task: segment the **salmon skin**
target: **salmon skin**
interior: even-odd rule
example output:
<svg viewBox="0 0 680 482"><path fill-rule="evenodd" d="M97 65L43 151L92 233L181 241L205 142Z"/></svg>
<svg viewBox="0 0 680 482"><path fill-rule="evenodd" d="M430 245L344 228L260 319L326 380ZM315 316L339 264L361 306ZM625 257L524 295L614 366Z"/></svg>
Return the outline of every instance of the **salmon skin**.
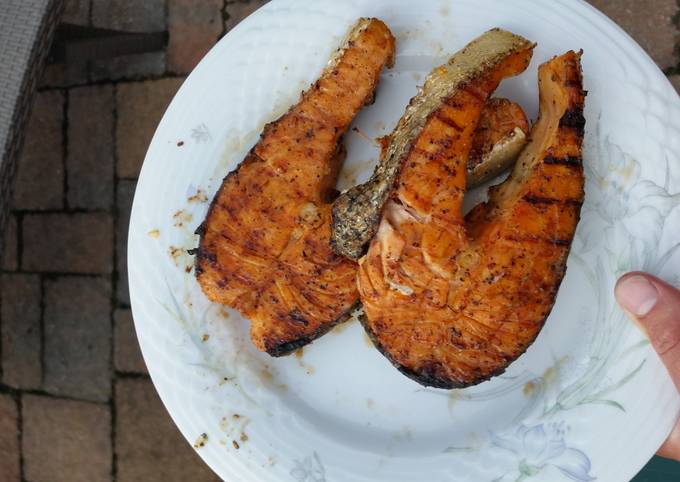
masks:
<svg viewBox="0 0 680 482"><path fill-rule="evenodd" d="M357 302L356 264L335 254L330 248L331 201L338 173L345 155L342 137L361 107L372 101L383 68L394 63L395 39L387 26L378 19L359 19L321 76L290 110L277 120L266 126L258 142L238 167L226 177L212 202L200 232L199 246L196 252L196 277L203 291L210 300L234 308L251 321L251 338L257 348L274 356L285 355L319 337L348 315Z"/></svg>
<svg viewBox="0 0 680 482"><path fill-rule="evenodd" d="M395 187L402 168L415 152L419 152L417 162L427 162L428 157L445 155L448 149L448 143L455 141L459 146L464 146L467 154L477 125L482 107L504 77L516 75L524 71L528 65L535 45L521 37L500 29L494 29L485 33L452 56L447 63L435 69L428 77L418 95L412 99L403 116L389 137L389 142L370 180L343 193L334 203L332 244L335 251L351 259L357 259L364 254L366 247L377 231L384 205ZM433 172L434 179L412 179L402 178L401 183L411 182L429 184L439 175ZM428 129L438 134L440 130L451 131L449 136L439 139L434 139ZM422 138L428 141L428 145L417 145ZM455 119L448 114L457 111Z"/></svg>
<svg viewBox="0 0 680 482"><path fill-rule="evenodd" d="M519 105L507 99L501 98L492 98L484 106L473 138L471 151L467 165L467 189L478 186L496 177L511 167L525 146L528 140L529 124L525 113Z"/></svg>
<svg viewBox="0 0 680 482"><path fill-rule="evenodd" d="M437 136L419 138L416 145L423 149L432 142L444 143L448 148L438 157L426 156L416 149L409 155L382 216L379 229L365 257L360 260L358 283L365 314L361 322L379 350L404 374L423 385L450 389L474 385L501 373L535 341L552 308L563 276L584 198L582 145L585 123L583 114L585 99L579 54L571 51L544 64L539 69L540 115L531 132L530 141L518 160L509 179L489 190L489 200L473 209L464 220L460 209L466 185L465 155L455 132L444 127L459 123L455 104Z"/></svg>

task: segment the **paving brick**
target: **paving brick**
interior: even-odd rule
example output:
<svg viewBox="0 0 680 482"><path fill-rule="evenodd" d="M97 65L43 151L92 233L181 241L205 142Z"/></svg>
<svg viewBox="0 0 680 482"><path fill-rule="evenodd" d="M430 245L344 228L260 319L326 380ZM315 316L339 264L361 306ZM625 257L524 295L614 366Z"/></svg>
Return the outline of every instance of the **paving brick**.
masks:
<svg viewBox="0 0 680 482"><path fill-rule="evenodd" d="M89 78L88 73L87 62L76 62L68 64L54 64L46 65L38 85L42 88L67 87L86 84Z"/></svg>
<svg viewBox="0 0 680 482"><path fill-rule="evenodd" d="M90 0L65 0L64 8L61 20L64 23L68 23L78 25L89 25Z"/></svg>
<svg viewBox="0 0 680 482"><path fill-rule="evenodd" d="M245 18L262 6L266 4L270 0L249 0L245 1L233 0L227 0L226 13L227 11L227 20L225 26L227 32L233 28Z"/></svg>
<svg viewBox="0 0 680 482"><path fill-rule="evenodd" d="M123 56L106 59L96 60L91 62L90 76L93 81L109 81L125 79L128 80L143 79L149 77L162 75L165 71L166 67L166 53L162 51Z"/></svg>
<svg viewBox="0 0 680 482"><path fill-rule="evenodd" d="M114 180L114 142L113 137L114 125L113 114L114 104L113 87L109 85L77 88L70 91L68 115L68 144L66 164L67 168L67 201L70 208L97 209L111 208L113 202Z"/></svg>
<svg viewBox="0 0 680 482"><path fill-rule="evenodd" d="M18 409L15 401L10 395L0 394L0 479L4 482L20 482L20 453L19 442Z"/></svg>
<svg viewBox="0 0 680 482"><path fill-rule="evenodd" d="M132 315L130 309L121 309L115 311L114 318L114 362L116 370L128 373L147 373L147 368L142 356L135 330Z"/></svg>
<svg viewBox="0 0 680 482"><path fill-rule="evenodd" d="M50 213L48 214L28 214L24 216L22 226L22 237L23 247L21 264L24 270L46 272L94 274L108 273L112 272L113 240L113 222L109 213L82 213L72 214Z"/></svg>
<svg viewBox="0 0 680 482"><path fill-rule="evenodd" d="M678 93L680 94L680 75L673 75L669 77L669 79L675 88Z"/></svg>
<svg viewBox="0 0 680 482"><path fill-rule="evenodd" d="M165 0L93 0L92 7L93 26L135 32L152 32L165 30Z"/></svg>
<svg viewBox="0 0 680 482"><path fill-rule="evenodd" d="M32 111L28 125L22 153L18 165L13 205L15 209L58 209L63 207L63 159L62 142L63 108L64 98L62 92L52 91L37 94L33 103Z"/></svg>
<svg viewBox="0 0 680 482"><path fill-rule="evenodd" d="M126 305L130 305L128 281L127 260L127 241L130 218L134 194L136 186L136 181L130 181L122 180L118 183L117 200L117 215L116 238L116 270L118 275L117 282L117 299L119 303Z"/></svg>
<svg viewBox="0 0 680 482"><path fill-rule="evenodd" d="M175 427L157 395L150 381L143 379L119 379L116 385L116 428L117 482L183 482L189 480L196 482L219 480L201 460Z"/></svg>
<svg viewBox="0 0 680 482"><path fill-rule="evenodd" d="M52 64L46 65L41 79L39 82L39 87L67 87L77 85L82 85L88 83L88 70L87 62L71 62L67 64ZM61 21L64 23L86 26L90 24L90 0L65 0Z"/></svg>
<svg viewBox="0 0 680 482"><path fill-rule="evenodd" d="M134 32L157 32L166 30L166 13L165 0L93 0L92 8L93 24L98 27ZM141 78L160 75L165 72L166 62L166 52L152 52L91 61L90 76L93 81L129 79Z"/></svg>
<svg viewBox="0 0 680 482"><path fill-rule="evenodd" d="M40 396L24 395L22 402L22 417L23 425L22 450L24 457L25 479L34 482L111 482L112 451L110 434L111 426L111 417L109 408L105 405Z"/></svg>
<svg viewBox="0 0 680 482"><path fill-rule="evenodd" d="M116 98L118 111L116 137L117 135L117 176L124 178L137 178L140 169L150 141L161 118L172 98L184 79L172 78L149 81L128 83L118 85Z"/></svg>
<svg viewBox="0 0 680 482"><path fill-rule="evenodd" d="M195 2L191 0L169 0L168 9L168 24L169 34L168 57L168 70L177 73L188 73L197 65L200 60L216 42L223 30L223 23L222 14L223 0L208 0L200 2Z"/></svg>
<svg viewBox="0 0 680 482"><path fill-rule="evenodd" d="M9 214L5 230L4 241L2 255L2 269L5 271L15 271L18 267L18 242L17 219L15 214Z"/></svg>
<svg viewBox="0 0 680 482"><path fill-rule="evenodd" d="M110 312L111 286L109 280L87 277L64 277L45 281L45 309L44 318L45 370L44 385L46 390L54 394L95 401L108 401L110 394L110 361L111 333Z"/></svg>
<svg viewBox="0 0 680 482"><path fill-rule="evenodd" d="M629 33L650 55L661 68L666 68L677 64L679 59L674 55L674 49L679 33L673 22L673 16L678 12L678 5L676 0L587 0L594 6L602 11Z"/></svg>
<svg viewBox="0 0 680 482"><path fill-rule="evenodd" d="M14 388L27 389L35 389L40 387L42 380L41 351L41 330L40 326L41 308L41 291L40 280L37 275L13 274L3 274L0 278L0 285L2 301L0 312L1 319L3 383Z"/></svg>

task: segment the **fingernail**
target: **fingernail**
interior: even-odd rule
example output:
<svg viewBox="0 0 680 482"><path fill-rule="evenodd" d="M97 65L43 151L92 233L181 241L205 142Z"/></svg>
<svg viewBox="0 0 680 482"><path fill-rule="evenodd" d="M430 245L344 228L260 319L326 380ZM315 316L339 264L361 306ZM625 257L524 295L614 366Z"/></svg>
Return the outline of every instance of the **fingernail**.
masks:
<svg viewBox="0 0 680 482"><path fill-rule="evenodd" d="M615 290L617 299L620 305L629 312L638 317L644 317L653 309L658 300L659 294L655 286L643 276L637 275L631 275L621 279L617 285Z"/></svg>

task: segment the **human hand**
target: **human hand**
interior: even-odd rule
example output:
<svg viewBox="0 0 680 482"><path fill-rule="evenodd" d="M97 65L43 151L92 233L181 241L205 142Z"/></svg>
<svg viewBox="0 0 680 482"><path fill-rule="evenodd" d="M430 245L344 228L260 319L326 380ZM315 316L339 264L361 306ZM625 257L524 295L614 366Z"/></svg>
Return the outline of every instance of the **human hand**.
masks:
<svg viewBox="0 0 680 482"><path fill-rule="evenodd" d="M635 272L622 276L617 283L615 293L618 302L627 313L640 327L650 340L661 359L680 393L680 291L668 284L648 274ZM680 461L680 420L674 428L671 434L657 454L664 457Z"/></svg>

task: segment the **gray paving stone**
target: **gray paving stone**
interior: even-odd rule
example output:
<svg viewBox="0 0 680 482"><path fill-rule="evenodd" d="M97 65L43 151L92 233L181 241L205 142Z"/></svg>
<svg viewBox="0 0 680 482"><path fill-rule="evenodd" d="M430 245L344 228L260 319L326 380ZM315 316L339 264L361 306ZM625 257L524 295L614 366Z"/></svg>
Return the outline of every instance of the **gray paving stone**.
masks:
<svg viewBox="0 0 680 482"><path fill-rule="evenodd" d="M121 178L137 178L150 142L163 114L183 80L179 78L170 78L150 81L126 83L118 85L116 97L118 114L116 131L117 145L117 175Z"/></svg>
<svg viewBox="0 0 680 482"><path fill-rule="evenodd" d="M90 4L91 4L90 0L66 0L64 3L64 8L61 20L63 23L67 23L84 26L89 24Z"/></svg>
<svg viewBox="0 0 680 482"><path fill-rule="evenodd" d="M50 64L45 66L42 77L38 84L40 88L60 88L87 84L89 80L88 67L87 62L77 62L79 63L61 64Z"/></svg>
<svg viewBox="0 0 680 482"><path fill-rule="evenodd" d="M93 0L92 9L93 24L98 27L134 32L158 32L166 30L166 9L165 0ZM165 71L166 59L165 52L146 53L91 61L90 75L93 81L141 78L160 75Z"/></svg>
<svg viewBox="0 0 680 482"><path fill-rule="evenodd" d="M116 433L117 482L183 482L187 481L198 482L219 480L202 461L182 436L171 420L149 380L141 379L119 379L116 383Z"/></svg>
<svg viewBox="0 0 680 482"><path fill-rule="evenodd" d="M111 417L109 407L105 405L33 395L25 395L22 400L23 431L22 446L24 461L25 479L31 482L110 482L112 462L111 432Z"/></svg>
<svg viewBox="0 0 680 482"><path fill-rule="evenodd" d="M15 401L10 395L0 394L0 479L4 482L20 482L20 453L19 440L18 409Z"/></svg>
<svg viewBox="0 0 680 482"><path fill-rule="evenodd" d="M2 256L2 269L5 271L15 271L18 267L18 237L17 220L16 215L10 213L8 217L5 232Z"/></svg>
<svg viewBox="0 0 680 482"><path fill-rule="evenodd" d="M2 382L9 386L21 389L35 389L40 388L42 381L41 342L41 329L40 325L41 311L41 282L39 276L22 274L3 274L0 279L1 296L2 300L0 310L1 321L0 328L2 336L2 361L3 373Z"/></svg>
<svg viewBox="0 0 680 482"><path fill-rule="evenodd" d="M124 79L143 79L148 77L159 76L165 72L166 68L166 54L163 50L162 52L153 52L116 57L108 59L95 60L91 62L90 75L92 81L112 81Z"/></svg>
<svg viewBox="0 0 680 482"><path fill-rule="evenodd" d="M198 3L191 0L169 0L168 7L168 24L169 34L168 57L168 70L177 73L187 73L192 70L215 43L223 31L223 21L222 14L223 0L206 0Z"/></svg>
<svg viewBox="0 0 680 482"><path fill-rule="evenodd" d="M22 226L23 234L22 269L29 271L90 274L103 274L112 272L113 242L113 223L110 213L80 213L74 214L50 213L48 214L28 214L24 216Z"/></svg>
<svg viewBox="0 0 680 482"><path fill-rule="evenodd" d="M623 28L646 50L662 69L678 64L680 60L675 54L674 50L680 33L673 21L673 17L678 11L678 4L676 0L587 0L594 6L599 9Z"/></svg>
<svg viewBox="0 0 680 482"><path fill-rule="evenodd" d="M127 373L140 373L144 374L148 373L146 365L143 359L138 340L135 331L131 310L127 309L118 309L114 314L114 362L116 370Z"/></svg>
<svg viewBox="0 0 680 482"><path fill-rule="evenodd" d="M89 277L61 277L46 281L45 290L44 336L45 340L45 389L57 395L95 401L105 401L109 400L111 385L110 378L111 324L110 320L111 304L111 286L109 280Z"/></svg>
<svg viewBox="0 0 680 482"><path fill-rule="evenodd" d="M146 32L163 31L166 27L165 0L93 0L92 7L93 26L135 32Z"/></svg>
<svg viewBox="0 0 680 482"><path fill-rule="evenodd" d="M109 85L77 88L70 91L68 133L68 146L66 163L67 171L67 200L69 207L87 209L108 209L113 205L114 183L114 120L113 116L114 104L113 87Z"/></svg>
<svg viewBox="0 0 680 482"><path fill-rule="evenodd" d="M62 92L56 91L37 93L34 100L31 114L28 124L22 154L18 162L13 204L14 209L30 209L34 210L49 209L59 209L63 207L63 153L62 144L64 96Z"/></svg>

